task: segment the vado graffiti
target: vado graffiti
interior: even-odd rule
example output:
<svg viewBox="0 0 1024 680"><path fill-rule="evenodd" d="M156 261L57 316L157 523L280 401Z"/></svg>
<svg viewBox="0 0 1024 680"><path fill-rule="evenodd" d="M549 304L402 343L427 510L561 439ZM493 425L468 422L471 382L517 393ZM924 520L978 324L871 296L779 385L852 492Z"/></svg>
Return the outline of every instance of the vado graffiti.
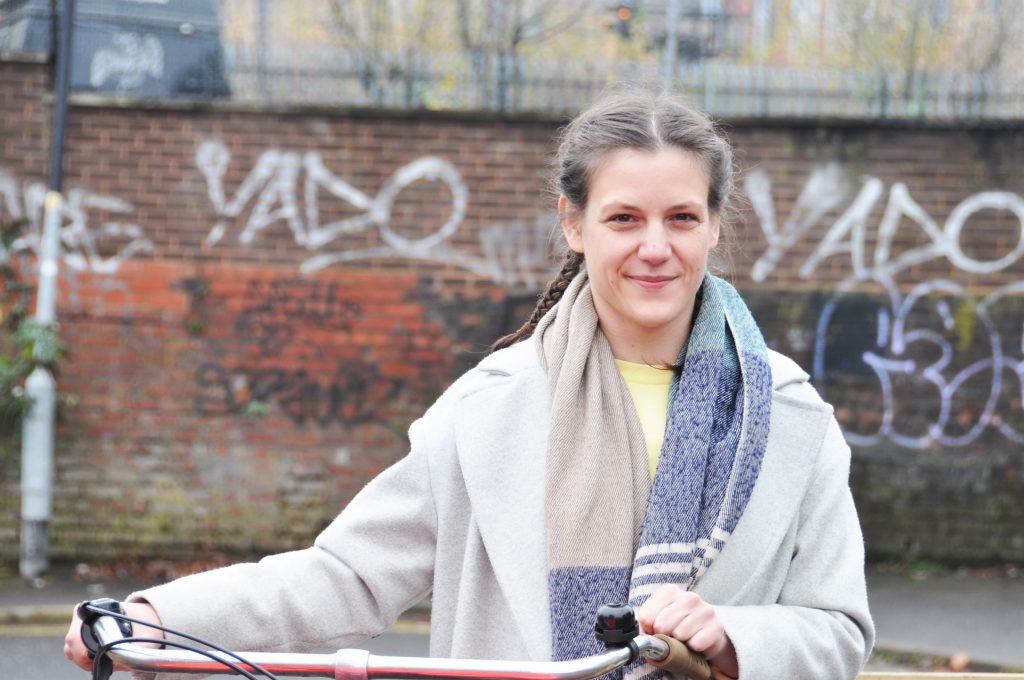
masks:
<svg viewBox="0 0 1024 680"><path fill-rule="evenodd" d="M1024 443L1020 405L1024 397L1024 330L1019 310L1024 281L1004 285L978 301L962 284L945 278L922 282L902 294L896 277L910 267L944 257L957 269L974 277L999 272L1016 264L1024 255L1024 198L1006 191L985 191L968 196L951 212L941 228L913 198L904 183L893 184L875 235L873 255L867 253L869 215L885 194L883 181L867 176L855 196L799 267L799 276L810 279L826 258L848 256L851 272L821 311L815 331L814 373L820 388L827 388L831 372L840 365L849 370L851 351L863 372L875 376L881 412L867 430L848 425L846 434L851 444L872 445L887 440L909 448L966 446L991 426L1015 442ZM744 184L769 245L751 270L754 281L762 281L772 275L783 256L831 212L840 208L849 195L843 169L834 163L818 169L810 176L784 226L778 227L769 177L755 169ZM1019 228L1015 244L996 259L980 260L965 253L961 246L969 220L982 210L1011 212ZM923 244L894 253L893 239L906 220L918 226L926 237ZM877 306L865 305L865 290L875 288L884 291Z"/></svg>
<svg viewBox="0 0 1024 680"><path fill-rule="evenodd" d="M436 157L423 157L403 166L388 178L373 197L363 192L328 170L319 151L288 152L272 149L264 151L232 197L227 196L223 180L232 158L222 142L208 139L197 147L195 162L207 181L208 195L220 219L214 224L205 240L208 247L221 242L247 209L249 213L236 237L240 244L251 244L271 225L286 224L296 244L315 252L300 265L302 273L311 273L332 265L370 258L397 257L445 262L509 285L519 282L534 287L537 270L549 269L547 241L533 238L545 227L530 224L496 225L481 232L483 258L449 247L446 242L457 232L466 214L469 192L459 172L449 161ZM439 182L451 197L451 207L446 221L427 235L413 239L401 235L392 225L392 208L397 197L406 188L418 181ZM322 192L363 212L322 225L318 204ZM342 236L377 229L383 245L371 247L349 248L338 245Z"/></svg>
<svg viewBox="0 0 1024 680"><path fill-rule="evenodd" d="M90 225L90 215L100 214L129 215L134 212L134 206L118 198L97 194L87 189L75 188L66 192L60 235L64 262L71 270L107 274L115 273L122 262L138 253L152 251L152 243L137 224L126 221L104 221L97 225ZM46 191L45 185L39 181L21 186L14 176L0 167L0 215L15 220L27 220L27 231L12 242L8 253L0 244L0 257L8 257L13 253L28 251L38 254Z"/></svg>

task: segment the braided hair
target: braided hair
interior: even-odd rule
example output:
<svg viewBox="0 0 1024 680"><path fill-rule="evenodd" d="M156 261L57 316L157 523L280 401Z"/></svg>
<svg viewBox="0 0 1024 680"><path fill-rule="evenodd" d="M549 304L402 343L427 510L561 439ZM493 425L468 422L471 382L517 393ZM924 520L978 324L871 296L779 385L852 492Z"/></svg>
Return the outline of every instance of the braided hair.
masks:
<svg viewBox="0 0 1024 680"><path fill-rule="evenodd" d="M654 152L668 147L692 153L703 166L707 174L709 187L707 201L709 210L720 217L723 233L728 221L726 217L734 182L734 172L731 146L720 130L708 116L675 97L659 94L649 89L632 86L614 90L579 115L562 130L552 173L551 190L557 196L564 196L572 207L582 212L586 208L591 182L600 162L609 152L621 149L633 149ZM559 273L549 284L527 321L517 331L496 340L490 351L502 349L532 336L538 322L561 298L569 283L583 268L585 256L570 250Z"/></svg>
<svg viewBox="0 0 1024 680"><path fill-rule="evenodd" d="M522 340L531 337L538 322L560 299L571 281L579 272L583 263L583 255L570 250L567 254L561 270L555 278L549 283L545 293L541 297L527 321L513 333L504 336L495 341L490 348L492 352L508 347Z"/></svg>

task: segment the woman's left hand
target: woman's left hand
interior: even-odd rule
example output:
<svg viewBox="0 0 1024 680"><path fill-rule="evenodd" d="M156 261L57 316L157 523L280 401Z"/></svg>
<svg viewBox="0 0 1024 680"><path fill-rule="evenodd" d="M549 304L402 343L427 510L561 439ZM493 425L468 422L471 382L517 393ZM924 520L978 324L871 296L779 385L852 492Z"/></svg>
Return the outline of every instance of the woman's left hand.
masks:
<svg viewBox="0 0 1024 680"><path fill-rule="evenodd" d="M701 653L721 671L731 677L738 677L738 665L735 650L713 606L704 601L701 597L676 585L667 584L658 588L635 613L642 632L649 634L664 634L684 642L690 649Z"/></svg>

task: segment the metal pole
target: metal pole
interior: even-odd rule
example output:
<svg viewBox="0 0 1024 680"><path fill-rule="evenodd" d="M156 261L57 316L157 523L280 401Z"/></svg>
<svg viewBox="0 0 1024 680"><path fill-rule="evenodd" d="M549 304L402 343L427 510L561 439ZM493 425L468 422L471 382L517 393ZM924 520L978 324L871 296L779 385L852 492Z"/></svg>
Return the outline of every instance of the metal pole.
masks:
<svg viewBox="0 0 1024 680"><path fill-rule="evenodd" d="M664 73L664 89L669 93L675 91L675 79L677 64L679 9L679 0L669 0L666 4L666 40L663 69Z"/></svg>
<svg viewBox="0 0 1024 680"><path fill-rule="evenodd" d="M258 30L257 63L259 90L261 99L266 100L268 92L267 56L268 40L268 15L269 9L268 0L259 0L258 10Z"/></svg>
<svg viewBox="0 0 1024 680"><path fill-rule="evenodd" d="M39 365L26 380L25 394L30 404L23 425L22 454L22 521L20 573L25 580L37 578L49 568L48 530L51 516L56 389L55 382L48 369ZM63 151L69 84L69 72L74 0L61 0L58 4L58 36L56 42L54 121L50 173L39 256L39 274L35 320L41 324L53 324L56 318L57 278L60 249L60 228L63 199L61 194Z"/></svg>

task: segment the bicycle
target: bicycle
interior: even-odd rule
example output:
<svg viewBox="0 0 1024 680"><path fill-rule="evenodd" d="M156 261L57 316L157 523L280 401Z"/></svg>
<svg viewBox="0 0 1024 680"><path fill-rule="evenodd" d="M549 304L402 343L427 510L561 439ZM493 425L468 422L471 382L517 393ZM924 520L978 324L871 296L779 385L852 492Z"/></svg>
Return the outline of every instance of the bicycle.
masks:
<svg viewBox="0 0 1024 680"><path fill-rule="evenodd" d="M606 651L590 657L564 661L507 661L383 656L356 649L342 649L333 654L264 652L232 652L176 631L166 631L212 648L207 650L161 639L133 637L131 623L144 623L125 616L119 602L105 598L81 603L82 636L93 660L93 680L108 680L116 663L134 670L167 673L237 674L254 680L261 675L266 678L286 676L333 678L337 680L521 680L591 680L641 659L674 674L702 680L724 680L725 676L712 667L703 656L690 650L684 643L664 635L640 634L632 607L615 603L603 606L597 612L594 635L605 644ZM180 649L153 649L126 644L130 642L158 643Z"/></svg>
<svg viewBox="0 0 1024 680"><path fill-rule="evenodd" d="M208 646L212 650L202 650L161 639L133 638L130 622L143 623L126 617L117 600L101 599L79 604L83 638L93 660L93 680L108 680L116 663L134 670L167 673L236 674L254 680L260 675L269 680L279 677L317 677L347 680L590 680L625 666L640 658L675 675L701 680L728 680L700 654L689 649L684 643L664 635L647 635L639 633L632 608L627 605L608 604L598 610L595 634L606 646L606 652L582 659L552 662L422 658L374 655L365 650L343 649L332 654L239 652L225 650L177 631L165 631ZM1024 680L1024 673L946 673L862 672L857 680ZM186 648L182 650L154 649L124 645L129 642L150 642Z"/></svg>

